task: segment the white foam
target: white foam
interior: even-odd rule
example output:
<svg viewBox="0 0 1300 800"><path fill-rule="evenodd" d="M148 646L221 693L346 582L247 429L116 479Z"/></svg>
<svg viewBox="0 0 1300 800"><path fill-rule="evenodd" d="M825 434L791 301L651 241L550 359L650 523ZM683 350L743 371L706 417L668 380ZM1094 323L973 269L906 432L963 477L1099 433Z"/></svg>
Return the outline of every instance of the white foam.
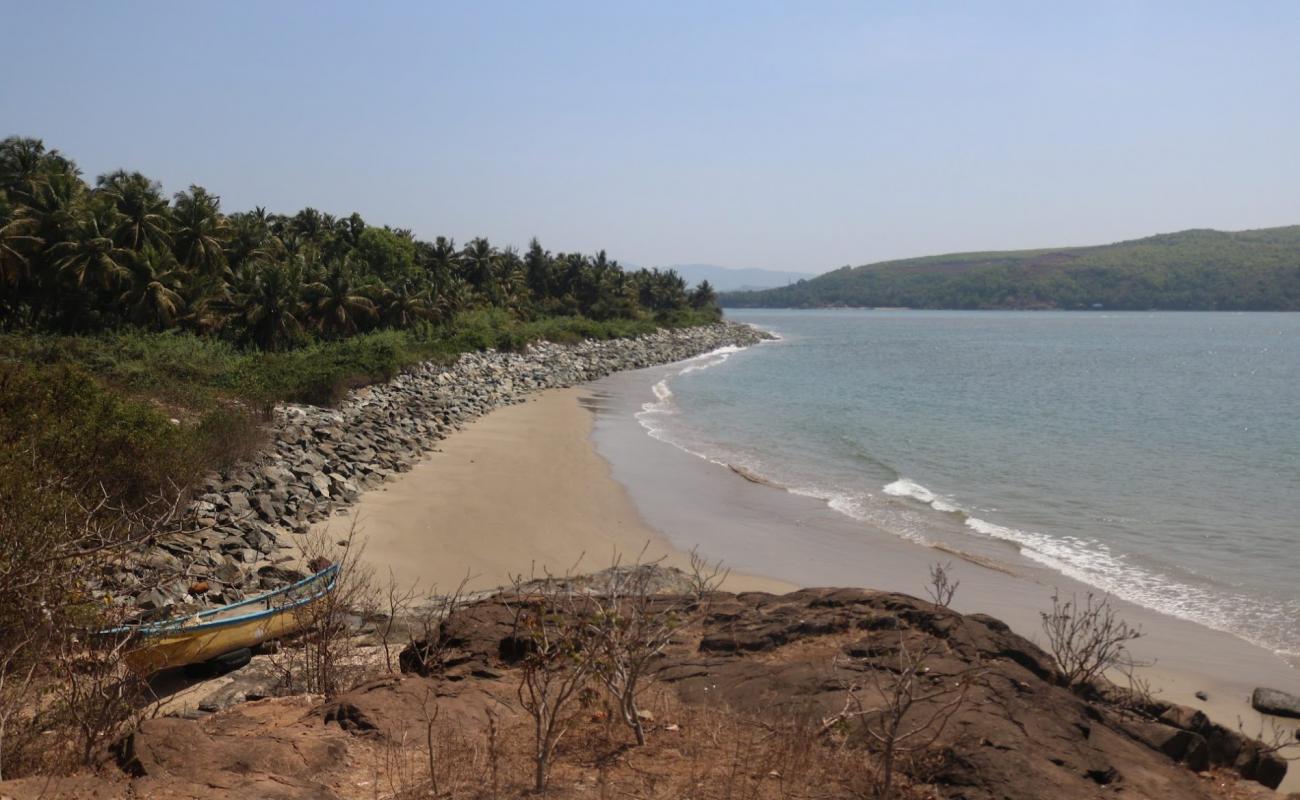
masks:
<svg viewBox="0 0 1300 800"><path fill-rule="evenodd" d="M666 378L656 383L652 386L652 390L656 397L658 402L649 405L657 406L668 403L674 395L669 387Z"/></svg>
<svg viewBox="0 0 1300 800"><path fill-rule="evenodd" d="M931 503L937 498L930 490L920 484L905 478L901 478L884 486L883 491L887 494L894 496L909 497L926 504Z"/></svg>
<svg viewBox="0 0 1300 800"><path fill-rule="evenodd" d="M1017 544L1022 555L1057 572L1135 604L1238 636L1283 654L1296 654L1294 649L1276 635L1286 627L1290 614L1263 601L1235 593L1218 591L1181 581L1134 565L1124 555L1114 553L1105 542L1071 536L1053 536L994 523L975 517L967 517L964 525L981 535Z"/></svg>
<svg viewBox="0 0 1300 800"><path fill-rule="evenodd" d="M901 478L884 486L882 492L894 496L911 498L929 506L938 511L948 513L964 513L966 511L949 498L938 495L926 487L907 478Z"/></svg>
<svg viewBox="0 0 1300 800"><path fill-rule="evenodd" d="M1284 654L1292 651L1271 632L1282 628L1267 621L1274 618L1280 624L1285 614L1261 601L1241 595L1216 591L1184 582L1134 565L1123 555L1114 553L1105 542L1073 536L1050 535L999 524L968 514L965 509L921 484L906 478L901 478L882 487L885 494L917 501L939 511L964 514L964 527L980 535L1014 545L1023 556L1052 570L1133 603L1239 636ZM862 513L849 513L847 504L831 502L830 507L862 520ZM903 533L904 538L916 540L916 536Z"/></svg>
<svg viewBox="0 0 1300 800"><path fill-rule="evenodd" d="M668 377L664 377L651 387L656 400L642 404L642 410L634 416L651 437L671 445L694 456L722 466L728 466L726 461L716 459L704 453L686 446L669 435L662 417L677 414ZM726 345L683 361L684 366L676 372L678 376L700 371L725 363L733 353L743 351L744 347L733 345Z"/></svg>
<svg viewBox="0 0 1300 800"><path fill-rule="evenodd" d="M727 345L693 358L688 361L700 363L690 363L677 373L683 375L693 372L700 371L724 363L731 355L744 349L743 347L732 345Z"/></svg>

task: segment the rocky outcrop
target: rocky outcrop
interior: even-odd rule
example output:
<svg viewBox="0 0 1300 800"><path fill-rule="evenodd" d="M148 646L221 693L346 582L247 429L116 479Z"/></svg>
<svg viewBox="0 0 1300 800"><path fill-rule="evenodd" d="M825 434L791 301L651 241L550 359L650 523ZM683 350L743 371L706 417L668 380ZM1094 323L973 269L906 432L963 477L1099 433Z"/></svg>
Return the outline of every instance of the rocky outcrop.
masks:
<svg viewBox="0 0 1300 800"><path fill-rule="evenodd" d="M906 595L855 589L807 589L780 596L762 593L712 594L704 613L678 635L657 664L660 685L681 707L732 720L706 736L723 737L722 751L739 753L758 731L775 731L800 718L811 746L878 756L879 748L852 724L830 728L851 687L890 687L903 653L927 653L917 678L927 698L908 709L904 721L926 718L938 690L964 682L968 689L957 711L920 756L901 766L913 789L899 797L974 800L1080 800L1116 796L1152 800L1256 797L1264 788L1243 783L1224 789L1233 774L1276 787L1287 765L1257 742L1214 724L1195 708L1110 700L1104 686L1082 694L1063 688L1052 657L990 616L958 614ZM371 798L376 765L392 763L394 748L412 750L418 762L434 708L457 742L484 743L490 710L501 726L531 725L518 706L520 648L514 613L536 597L526 588L522 594L488 598L464 606L442 622L435 641L417 642L401 656L405 674L376 678L324 703L301 697L259 700L193 719L152 719L118 745L114 764L93 779L73 776L70 790L26 783L0 784L0 792L22 800L58 797ZM570 767L555 797L593 797L597 780L613 780L633 751L614 740L612 756L596 758L581 748L560 756ZM678 724L651 725L650 747L661 746L640 765L661 772L680 761ZM783 786L782 796L861 797L850 785ZM595 729L608 731L595 700L576 704ZM590 591L598 582L575 583L574 591ZM862 695L869 708L881 702L875 694Z"/></svg>
<svg viewBox="0 0 1300 800"><path fill-rule="evenodd" d="M758 593L717 595L697 632L666 654L659 677L689 703L722 703L754 715L830 717L844 708L848 686L873 685L870 676L897 669L899 652L931 652L924 672L927 685L975 677L963 705L932 746L946 755L931 777L941 788L940 796L970 800L1024 800L1095 797L1105 791L1146 798L1208 798L1216 795L1195 773L1222 768L1274 789L1283 779L1288 764L1258 742L1210 721L1202 712L1186 707L1124 697L1110 685L1083 695L1064 688L1052 657L987 614L963 615L905 595L856 589L808 589L781 596ZM528 600L524 598L488 599L461 610L443 625L438 643L417 642L402 654L403 669L457 681L509 671L515 651L512 606ZM429 664L430 653L437 653L441 664Z"/></svg>
<svg viewBox="0 0 1300 800"><path fill-rule="evenodd" d="M407 470L442 438L472 419L544 389L576 385L617 372L681 360L725 346L748 346L772 337L747 325L723 323L702 327L666 330L631 339L582 342L573 346L540 342L521 353L494 352L466 353L450 366L429 362L409 370L389 382L354 390L336 409L287 404L274 409L270 445L256 460L207 477L190 511L196 532L164 541L143 565L162 573L181 576L162 586L143 587L132 575L119 575L115 586L103 585L99 591L129 598L146 611L173 605L202 605L228 603L260 591L281 586L299 576L281 566L294 535L356 501L360 494Z"/></svg>

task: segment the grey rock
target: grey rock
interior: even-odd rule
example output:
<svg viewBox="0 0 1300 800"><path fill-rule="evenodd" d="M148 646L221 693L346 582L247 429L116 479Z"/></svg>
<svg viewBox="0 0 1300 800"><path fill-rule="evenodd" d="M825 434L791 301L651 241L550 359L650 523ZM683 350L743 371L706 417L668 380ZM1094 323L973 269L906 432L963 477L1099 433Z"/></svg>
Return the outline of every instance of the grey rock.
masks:
<svg viewBox="0 0 1300 800"><path fill-rule="evenodd" d="M243 583L244 579L244 574L242 568L236 563L228 559L220 564L212 573L213 577L225 584L229 586L235 586Z"/></svg>
<svg viewBox="0 0 1300 800"><path fill-rule="evenodd" d="M251 508L248 497L245 492L232 492L227 495L227 501L231 514L236 517L242 517L247 515L251 512Z"/></svg>
<svg viewBox="0 0 1300 800"><path fill-rule="evenodd" d="M1296 718L1300 718L1300 697L1280 690L1265 688L1261 687L1254 690L1251 701L1253 708L1262 713L1277 716Z"/></svg>
<svg viewBox="0 0 1300 800"><path fill-rule="evenodd" d="M278 513L274 504L270 496L262 493L254 498L253 503L259 515L263 520L272 521L278 517Z"/></svg>

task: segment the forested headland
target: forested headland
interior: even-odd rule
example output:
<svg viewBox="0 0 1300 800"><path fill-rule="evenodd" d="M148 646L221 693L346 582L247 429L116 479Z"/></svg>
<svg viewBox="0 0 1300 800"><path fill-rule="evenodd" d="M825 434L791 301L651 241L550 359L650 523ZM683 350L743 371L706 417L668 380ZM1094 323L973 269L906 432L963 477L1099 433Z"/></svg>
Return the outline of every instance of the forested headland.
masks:
<svg viewBox="0 0 1300 800"><path fill-rule="evenodd" d="M1233 232L1197 229L1100 246L1014 251L961 253L892 261L840 269L787 286L762 291L723 293L719 301L726 307L901 307L931 309L1047 309L1300 311L1300 225Z"/></svg>

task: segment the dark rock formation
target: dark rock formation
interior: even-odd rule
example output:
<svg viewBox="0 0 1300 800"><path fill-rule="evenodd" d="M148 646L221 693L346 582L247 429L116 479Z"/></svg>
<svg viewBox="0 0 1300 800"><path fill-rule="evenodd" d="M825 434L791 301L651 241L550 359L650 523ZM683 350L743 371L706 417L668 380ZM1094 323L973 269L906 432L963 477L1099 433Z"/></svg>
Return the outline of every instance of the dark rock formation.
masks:
<svg viewBox="0 0 1300 800"><path fill-rule="evenodd" d="M963 686L963 701L934 739L917 779L926 784L925 795L966 800L1080 800L1104 797L1195 800L1252 796L1249 792L1227 795L1197 772L1208 769L1232 770L1272 788L1282 780L1287 765L1261 744L1211 722L1196 709L1122 697L1116 688L1100 684L1085 696L1065 689L1049 655L990 616L958 614L906 595L851 589L808 589L785 595L718 593L707 598L697 622L682 630L657 665L660 683L688 706L725 707L745 718L779 724L802 718L827 747L878 750L852 719L840 716L851 688L891 691L900 663L924 653L917 684L928 697L909 709L903 720L923 719L946 701L933 696ZM19 782L0 786L18 800L67 797L370 798L373 759L393 743L423 741L433 707L465 737L483 736L485 707L517 714L519 638L513 610L538 601L527 593L478 600L444 619L433 640L417 643L401 654L403 668L421 674L378 677L324 704L302 696L250 702L198 719L149 720L117 748L118 771L70 778L69 790ZM881 695L863 691L866 707L878 709Z"/></svg>
<svg viewBox="0 0 1300 800"><path fill-rule="evenodd" d="M1214 796L1193 773L1225 766L1272 788L1282 780L1287 764L1235 731L1216 725L1197 709L1158 703L1120 703L1101 696L1089 699L1063 688L1051 656L992 617L977 614L964 616L905 595L853 589L808 589L782 596L754 593L715 596L699 629L666 654L659 677L689 703L723 703L754 714L805 714L822 720L843 709L848 686L870 684L870 676L894 669L900 652L935 652L927 660L927 681L974 679L967 700L934 745L946 753L945 763L934 779L945 796L973 800L1095 797L1102 785L1136 798L1200 798ZM482 670L508 671L513 660L513 614L501 601L491 599L466 607L444 623L437 643L419 643L402 654L403 668L460 681ZM429 663L436 652L441 663Z"/></svg>

